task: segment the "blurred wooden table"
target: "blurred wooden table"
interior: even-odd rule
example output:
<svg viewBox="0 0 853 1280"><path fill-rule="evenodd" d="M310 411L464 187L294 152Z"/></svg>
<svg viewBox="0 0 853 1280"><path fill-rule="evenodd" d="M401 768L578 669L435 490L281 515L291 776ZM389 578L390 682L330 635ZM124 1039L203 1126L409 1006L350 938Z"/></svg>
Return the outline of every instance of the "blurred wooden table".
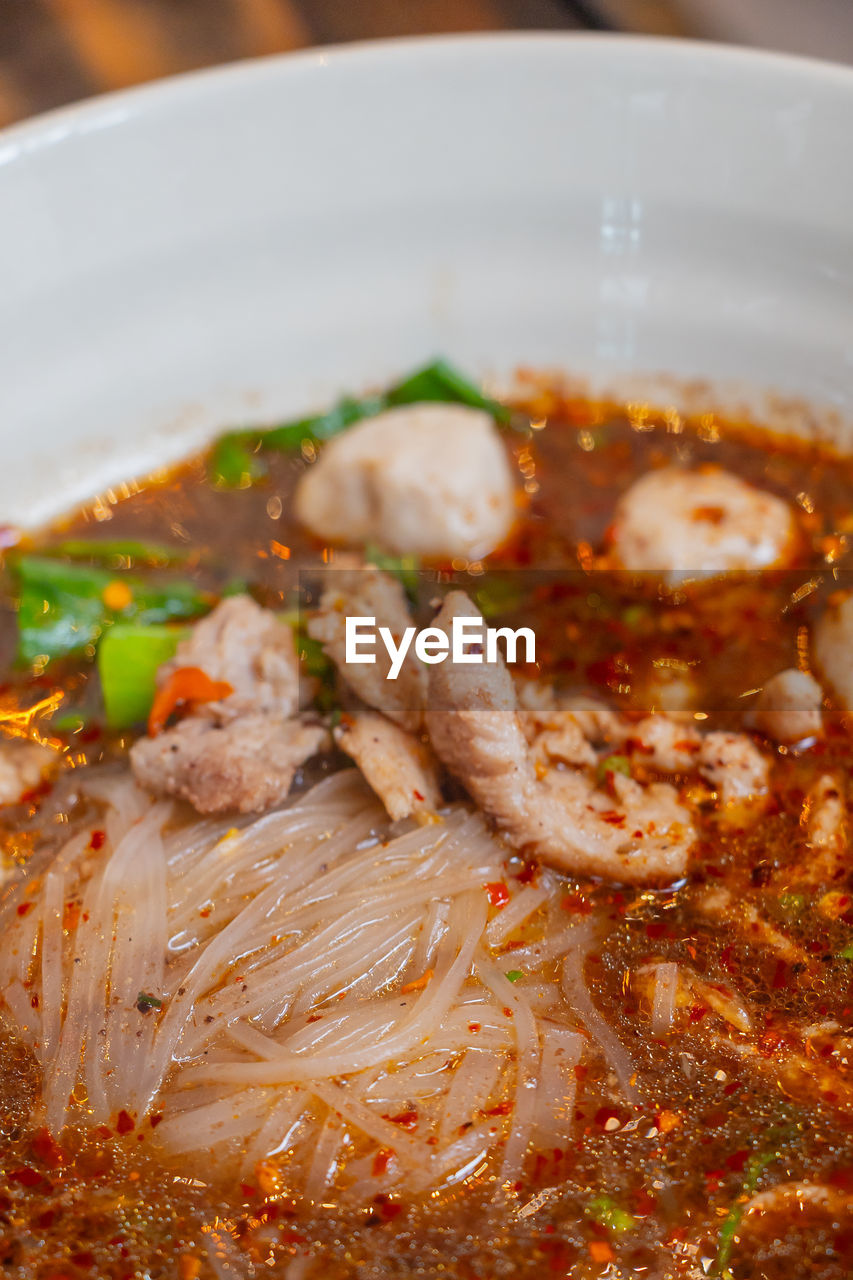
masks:
<svg viewBox="0 0 853 1280"><path fill-rule="evenodd" d="M411 34L515 28L568 29L595 24L595 6L586 0L0 0L0 126L40 111L102 92L221 62L325 43Z"/></svg>

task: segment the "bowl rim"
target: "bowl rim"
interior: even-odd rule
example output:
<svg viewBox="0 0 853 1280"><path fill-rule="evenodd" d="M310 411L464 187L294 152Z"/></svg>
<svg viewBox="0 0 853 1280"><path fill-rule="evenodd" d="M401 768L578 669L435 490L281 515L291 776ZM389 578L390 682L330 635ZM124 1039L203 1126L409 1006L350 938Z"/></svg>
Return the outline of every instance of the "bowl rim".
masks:
<svg viewBox="0 0 853 1280"><path fill-rule="evenodd" d="M853 94L853 66L825 59L689 38L581 31L500 30L383 38L314 46L196 68L137 85L90 96L23 119L0 130L0 169L24 156L62 144L66 139L147 117L189 102L216 97L293 74L319 74L342 67L392 62L413 58L439 61L462 51L482 58L503 57L512 50L533 57L555 54L605 54L612 62L638 65L645 59L712 70L729 69L735 73L822 84Z"/></svg>

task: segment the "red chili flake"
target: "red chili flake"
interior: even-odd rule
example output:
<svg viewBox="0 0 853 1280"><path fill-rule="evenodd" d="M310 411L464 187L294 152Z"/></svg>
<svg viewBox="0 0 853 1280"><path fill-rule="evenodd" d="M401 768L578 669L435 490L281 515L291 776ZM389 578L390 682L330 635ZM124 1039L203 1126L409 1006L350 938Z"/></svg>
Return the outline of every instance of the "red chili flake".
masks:
<svg viewBox="0 0 853 1280"><path fill-rule="evenodd" d="M726 1158L725 1162L727 1167L733 1171L738 1173L742 1172L749 1157L750 1153L749 1149L743 1148L733 1153Z"/></svg>
<svg viewBox="0 0 853 1280"><path fill-rule="evenodd" d="M765 1057L770 1057L776 1052L783 1042L783 1037L778 1033L773 1031L769 1031L760 1037L758 1044L758 1050L761 1055Z"/></svg>
<svg viewBox="0 0 853 1280"><path fill-rule="evenodd" d="M96 1135L103 1140L111 1139L114 1136L112 1130L108 1127L104 1125L98 1125L95 1130Z"/></svg>
<svg viewBox="0 0 853 1280"><path fill-rule="evenodd" d="M591 913L593 908L591 903L580 894L570 894L563 897L561 903L561 909L583 915L587 915Z"/></svg>
<svg viewBox="0 0 853 1280"><path fill-rule="evenodd" d="M151 1128L156 1128L163 1119L163 1115L158 1113L151 1115L149 1121Z"/></svg>
<svg viewBox="0 0 853 1280"><path fill-rule="evenodd" d="M510 1018L514 1016L514 1012L512 1008L507 1006L504 1006L502 1011L505 1017Z"/></svg>
<svg viewBox="0 0 853 1280"><path fill-rule="evenodd" d="M644 833L641 829L637 829L632 832L632 838L636 839L640 839L644 837Z"/></svg>
<svg viewBox="0 0 853 1280"><path fill-rule="evenodd" d="M388 1202L378 1207L379 1211L383 1219L390 1222L403 1212L403 1205L395 1202Z"/></svg>
<svg viewBox="0 0 853 1280"><path fill-rule="evenodd" d="M513 1104L509 1101L504 1101L489 1109L483 1111L482 1114L489 1116L505 1116L510 1114L513 1108Z"/></svg>
<svg viewBox="0 0 853 1280"><path fill-rule="evenodd" d="M18 905L17 910L17 914L22 917L26 915L33 907L33 902L26 902Z"/></svg>
<svg viewBox="0 0 853 1280"><path fill-rule="evenodd" d="M777 990L784 988L788 985L787 974L788 976L788 964L783 960L778 960L775 967L772 982L772 988Z"/></svg>
<svg viewBox="0 0 853 1280"><path fill-rule="evenodd" d="M426 797L417 789L413 789L413 796L418 802L423 803Z"/></svg>
<svg viewBox="0 0 853 1280"><path fill-rule="evenodd" d="M116 1124L116 1132L122 1135L129 1133L135 1128L135 1121L125 1109L119 1111Z"/></svg>
<svg viewBox="0 0 853 1280"><path fill-rule="evenodd" d="M577 1082L582 1082L586 1077L588 1073L588 1069L586 1066L578 1064L573 1069Z"/></svg>
<svg viewBox="0 0 853 1280"><path fill-rule="evenodd" d="M33 1009L39 1009L39 998L37 994L34 994L31 998L30 1004Z"/></svg>
<svg viewBox="0 0 853 1280"><path fill-rule="evenodd" d="M508 888L504 881L486 884L485 888L491 905L496 908L502 908L510 901L510 896Z"/></svg>
<svg viewBox="0 0 853 1280"><path fill-rule="evenodd" d="M724 1087L723 1092L725 1096L731 1096L744 1086L741 1081L732 1081Z"/></svg>
<svg viewBox="0 0 853 1280"><path fill-rule="evenodd" d="M707 1190L711 1192L718 1190L721 1184L725 1179L725 1171L721 1170L708 1171L704 1176Z"/></svg>
<svg viewBox="0 0 853 1280"><path fill-rule="evenodd" d="M375 1154L372 1167L373 1176L378 1177L383 1175L387 1172L390 1162L393 1157L393 1151L386 1148L382 1148Z"/></svg>
<svg viewBox="0 0 853 1280"><path fill-rule="evenodd" d="M627 816L615 810L601 812L600 816L604 821L611 825L619 827L624 826Z"/></svg>
<svg viewBox="0 0 853 1280"><path fill-rule="evenodd" d="M645 929L646 935L651 939L659 939L667 936L667 926L665 922L651 922L646 924Z"/></svg>
<svg viewBox="0 0 853 1280"><path fill-rule="evenodd" d="M78 1253L71 1255L70 1261L77 1266L85 1269L89 1269L95 1265L95 1255L90 1251L83 1251Z"/></svg>
<svg viewBox="0 0 853 1280"><path fill-rule="evenodd" d="M536 878L539 871L539 867L537 863L533 861L526 861L523 866L516 874L517 881L522 884L528 884L533 882Z"/></svg>
<svg viewBox="0 0 853 1280"><path fill-rule="evenodd" d="M398 1125L402 1128L409 1130L413 1130L417 1128L418 1120L418 1114L416 1110L411 1110L402 1112L395 1116L385 1116L390 1122Z"/></svg>
<svg viewBox="0 0 853 1280"><path fill-rule="evenodd" d="M92 831L89 843L89 847L96 852L102 848L106 840L106 832L102 829L96 829Z"/></svg>
<svg viewBox="0 0 853 1280"><path fill-rule="evenodd" d="M631 1195L631 1202L633 1211L636 1216L646 1216L654 1211L657 1202L655 1197L651 1195L643 1188L637 1188Z"/></svg>
<svg viewBox="0 0 853 1280"><path fill-rule="evenodd" d="M729 944L721 951L719 959L721 965L729 971L735 970L738 966L731 963L731 959L734 949L733 944Z"/></svg>
<svg viewBox="0 0 853 1280"><path fill-rule="evenodd" d="M203 918L208 918L211 914L212 908L206 907L199 910L199 916Z"/></svg>
<svg viewBox="0 0 853 1280"><path fill-rule="evenodd" d="M55 1210L49 1209L38 1216L35 1221L37 1226L43 1229L49 1228L53 1223L57 1215Z"/></svg>
<svg viewBox="0 0 853 1280"><path fill-rule="evenodd" d="M478 1033L481 1029L481 1024L477 1022L469 1022L468 1027L469 1032L473 1034Z"/></svg>
<svg viewBox="0 0 853 1280"><path fill-rule="evenodd" d="M240 1188L241 1193L244 1198L250 1198L257 1195L257 1189L249 1184L241 1183Z"/></svg>
<svg viewBox="0 0 853 1280"><path fill-rule="evenodd" d="M41 1127L35 1134L30 1145L33 1155L44 1164L51 1168L57 1168L65 1162L65 1156L61 1146L45 1127Z"/></svg>
<svg viewBox="0 0 853 1280"><path fill-rule="evenodd" d="M707 1006L697 1004L692 1006L689 1015L690 1022L695 1023L700 1021L705 1017L708 1012Z"/></svg>
<svg viewBox="0 0 853 1280"><path fill-rule="evenodd" d="M8 1173L9 1180L25 1187L32 1188L40 1184L43 1180L42 1175L30 1167L25 1166Z"/></svg>
<svg viewBox="0 0 853 1280"><path fill-rule="evenodd" d="M615 1119L620 1119L620 1114L618 1110L608 1107L601 1107L595 1113L593 1117L594 1123L603 1128L607 1125L608 1121Z"/></svg>

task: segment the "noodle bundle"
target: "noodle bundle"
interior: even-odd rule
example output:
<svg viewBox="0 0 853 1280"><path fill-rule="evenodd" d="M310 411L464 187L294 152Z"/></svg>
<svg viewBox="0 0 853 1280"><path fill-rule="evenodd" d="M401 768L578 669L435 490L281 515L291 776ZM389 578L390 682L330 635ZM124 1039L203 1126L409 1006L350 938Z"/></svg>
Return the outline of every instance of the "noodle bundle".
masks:
<svg viewBox="0 0 853 1280"><path fill-rule="evenodd" d="M557 879L545 872L534 886L508 879L502 910L490 907L489 889L504 881L505 848L469 808L451 805L434 823L390 825L356 771L343 771L317 785L290 805L236 828L217 821L185 821L170 803L153 803L125 777L93 778L86 784L89 800L105 808L98 842L89 830L73 834L41 877L7 895L2 921L8 942L0 959L0 986L7 1009L41 1064L43 1121L53 1133L70 1123L110 1124L122 1110L137 1123L156 1115L154 1138L166 1158L199 1171L212 1158L263 1184L320 1202L331 1190L354 1199L392 1188L403 1179L412 1190L460 1180L486 1167L508 1188L520 1177L530 1142L571 1139L576 1067L591 1032L629 1091L630 1064L583 988L582 949L589 931L550 924ZM554 961L566 952L561 991Z"/></svg>

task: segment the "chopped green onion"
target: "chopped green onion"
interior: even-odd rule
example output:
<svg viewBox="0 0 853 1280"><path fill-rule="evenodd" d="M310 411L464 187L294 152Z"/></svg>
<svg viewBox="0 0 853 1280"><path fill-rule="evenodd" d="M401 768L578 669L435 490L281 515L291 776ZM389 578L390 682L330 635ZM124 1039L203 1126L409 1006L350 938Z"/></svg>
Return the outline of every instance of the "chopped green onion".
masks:
<svg viewBox="0 0 853 1280"><path fill-rule="evenodd" d="M776 1148L761 1152L755 1152L746 1163L744 1177L738 1198L732 1205L720 1229L715 1269L717 1275L728 1277L732 1274L727 1270L738 1228L741 1221L746 1200L754 1193L761 1175L768 1166L780 1158L780 1152Z"/></svg>
<svg viewBox="0 0 853 1280"><path fill-rule="evenodd" d="M633 775L630 761L625 755L613 754L605 757L597 764L596 779L599 785L605 784L610 776L617 773L629 778Z"/></svg>
<svg viewBox="0 0 853 1280"><path fill-rule="evenodd" d="M525 976L522 970L511 970L506 972L505 976L509 982L516 983Z"/></svg>
<svg viewBox="0 0 853 1280"><path fill-rule="evenodd" d="M160 623L197 616L211 607L211 598L189 581L174 579L156 583L124 573L116 575L105 569L78 565L36 556L22 556L12 566L19 585L18 618L18 658L23 664L80 653L98 641L103 631L117 619L145 624Z"/></svg>
<svg viewBox="0 0 853 1280"><path fill-rule="evenodd" d="M417 603L420 563L417 557L410 555L399 557L392 556L383 552L375 544L368 544L365 548L365 559L368 563L385 572L397 578L403 586L411 602Z"/></svg>
<svg viewBox="0 0 853 1280"><path fill-rule="evenodd" d="M632 1230L636 1227L637 1222L634 1216L622 1207L611 1197L605 1194L599 1194L590 1200L585 1209L586 1215L613 1232L620 1233Z"/></svg>
<svg viewBox="0 0 853 1280"><path fill-rule="evenodd" d="M787 892L781 894L778 899L778 905L780 913L784 916L790 918L796 918L800 916L806 907L808 899L805 894L799 893Z"/></svg>
<svg viewBox="0 0 853 1280"><path fill-rule="evenodd" d="M147 566L156 567L183 564L192 558L192 551L160 544L128 539L107 540L85 539L69 539L44 549L41 554L75 560L88 560L101 564L113 565L124 560L134 561Z"/></svg>
<svg viewBox="0 0 853 1280"><path fill-rule="evenodd" d="M642 603L635 603L625 607L621 615L621 622L632 631L639 630L647 621L650 616L650 611L648 606Z"/></svg>
<svg viewBox="0 0 853 1280"><path fill-rule="evenodd" d="M148 1012L152 1009L158 1009L162 1008L163 1001L155 995L140 991L137 996L136 1002L136 1006L139 1011L143 1013Z"/></svg>
<svg viewBox="0 0 853 1280"><path fill-rule="evenodd" d="M836 954L838 958L846 960L853 961L853 943L843 948L838 952Z"/></svg>
<svg viewBox="0 0 853 1280"><path fill-rule="evenodd" d="M115 623L104 635L98 647L97 660L107 723L111 729L125 729L146 721L152 706L156 690L156 675L160 665L173 657L180 641L190 634L189 628L164 625L141 625L129 623Z"/></svg>
<svg viewBox="0 0 853 1280"><path fill-rule="evenodd" d="M87 717L80 711L67 711L53 717L50 722L50 727L52 731L63 734L73 734L85 728L88 722Z"/></svg>
<svg viewBox="0 0 853 1280"><path fill-rule="evenodd" d="M475 590L474 597L477 606L486 620L515 611L524 601L524 592L518 580L502 575L489 579Z"/></svg>

